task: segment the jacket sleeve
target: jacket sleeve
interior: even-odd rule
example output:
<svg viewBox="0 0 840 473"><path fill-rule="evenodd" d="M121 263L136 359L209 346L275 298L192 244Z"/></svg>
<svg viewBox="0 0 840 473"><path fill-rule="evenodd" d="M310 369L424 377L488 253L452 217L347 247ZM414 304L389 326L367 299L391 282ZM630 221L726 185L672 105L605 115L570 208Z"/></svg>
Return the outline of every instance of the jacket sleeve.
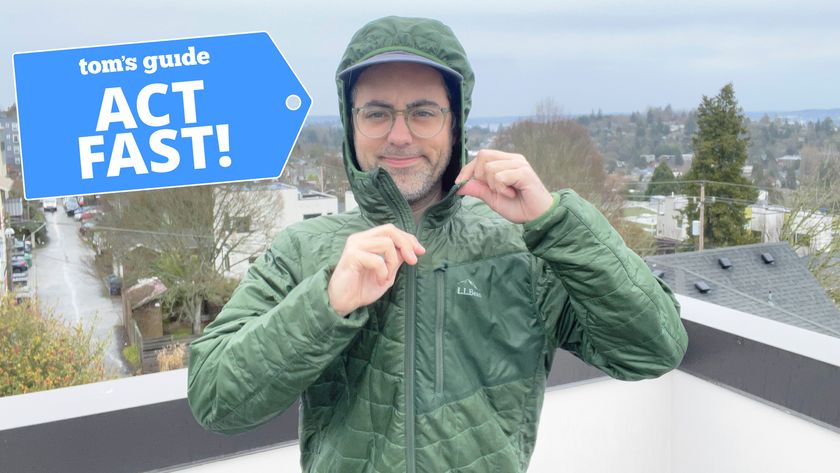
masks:
<svg viewBox="0 0 840 473"><path fill-rule="evenodd" d="M207 430L228 434L244 432L266 422L286 410L299 396L350 343L368 318L367 308L361 308L344 318L338 315L329 304L327 288L331 270L326 268L305 277L300 273L300 265L293 262L305 256L296 251L289 232L285 231L278 236L272 245L250 268L219 315L191 345L188 367L188 402L195 418Z"/></svg>
<svg viewBox="0 0 840 473"><path fill-rule="evenodd" d="M570 189L554 194L554 203L547 213L524 225L524 239L530 251L538 258L535 297L553 348L547 355L551 358L556 347L567 350L616 379L633 380L657 377L678 366L687 350L688 338L679 316L679 305L670 289L652 273L639 256L625 246L623 240L598 210Z"/></svg>

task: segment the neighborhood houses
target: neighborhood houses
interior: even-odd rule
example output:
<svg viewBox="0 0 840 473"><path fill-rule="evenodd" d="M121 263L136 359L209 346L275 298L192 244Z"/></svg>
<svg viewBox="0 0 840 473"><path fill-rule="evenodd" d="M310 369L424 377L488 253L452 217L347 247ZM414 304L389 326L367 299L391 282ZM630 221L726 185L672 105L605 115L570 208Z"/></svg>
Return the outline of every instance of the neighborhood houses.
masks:
<svg viewBox="0 0 840 473"><path fill-rule="evenodd" d="M646 258L651 270L677 292L830 335L840 335L840 313L836 308L840 297L838 191L832 183L840 180L840 157L836 156L840 133L830 117L812 121L764 117L739 119L752 141L735 141L741 161L728 163L731 176L721 179L697 169L716 170L701 141L711 109L684 112L665 107L624 115L591 114L568 118L552 111L550 102L539 117L478 118L467 124L471 158L479 148L511 148L523 151L553 191L569 185L599 207L633 250ZM0 180L3 290L18 304L37 303L37 310L69 325L82 323L109 376L128 376L186 366L189 345L217 315L254 261L263 254L283 229L302 220L356 210L356 201L348 183L341 153L342 129L337 118L321 118L305 126L281 178L261 181L28 201L22 197L20 148L15 109L0 113ZM457 287L458 296L480 298L484 294L472 280L462 280ZM763 254L773 255L774 265L759 264ZM542 148L530 138L545 135ZM797 280L795 292L783 283ZM810 305L800 300L806 288Z"/></svg>

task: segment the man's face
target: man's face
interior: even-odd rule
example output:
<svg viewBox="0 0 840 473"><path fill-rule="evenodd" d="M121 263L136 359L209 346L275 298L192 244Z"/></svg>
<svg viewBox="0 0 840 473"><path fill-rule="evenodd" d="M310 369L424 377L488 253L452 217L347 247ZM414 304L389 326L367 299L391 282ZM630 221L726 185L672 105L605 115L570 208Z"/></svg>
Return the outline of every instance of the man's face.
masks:
<svg viewBox="0 0 840 473"><path fill-rule="evenodd" d="M367 137L354 126L354 137L356 157L363 171L369 171L377 167L387 170L408 202L414 203L434 190L449 162L452 145L452 113L446 113L443 129L436 135L430 138L419 138L413 135L407 127L403 114L396 115L393 127L387 135L376 139ZM376 105L402 110L413 105L421 104L449 108L450 104L441 74L434 68L420 64L396 62L370 66L362 72L353 90L353 107L360 107Z"/></svg>

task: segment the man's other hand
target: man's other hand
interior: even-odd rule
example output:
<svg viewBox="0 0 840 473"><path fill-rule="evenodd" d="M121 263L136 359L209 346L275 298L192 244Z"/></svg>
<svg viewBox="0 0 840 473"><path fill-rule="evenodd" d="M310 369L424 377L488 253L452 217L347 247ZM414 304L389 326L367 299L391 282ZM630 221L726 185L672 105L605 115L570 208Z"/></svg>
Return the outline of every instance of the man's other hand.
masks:
<svg viewBox="0 0 840 473"><path fill-rule="evenodd" d="M551 207L553 198L523 155L485 149L478 152L477 157L468 163L461 171L455 181L457 183L467 181L458 192L459 195L467 195L476 197L482 200L497 213L514 223L523 223L536 219Z"/></svg>
<svg viewBox="0 0 840 473"><path fill-rule="evenodd" d="M403 231L391 224L387 224L351 235L346 240L344 249L328 284L328 293L330 304L339 315L345 316L359 307L367 305L379 299L393 284L399 268L404 262L410 265L416 264L420 255L424 254L425 250L414 235Z"/></svg>

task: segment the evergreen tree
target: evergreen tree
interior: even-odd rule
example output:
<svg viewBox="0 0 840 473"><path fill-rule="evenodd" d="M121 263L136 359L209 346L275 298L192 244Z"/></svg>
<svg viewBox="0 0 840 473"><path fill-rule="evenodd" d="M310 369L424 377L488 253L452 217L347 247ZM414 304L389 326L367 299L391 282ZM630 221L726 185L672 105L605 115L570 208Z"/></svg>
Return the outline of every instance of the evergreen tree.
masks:
<svg viewBox="0 0 840 473"><path fill-rule="evenodd" d="M677 186L673 182L675 179L674 175L670 167L664 161L655 168L651 181L646 190L646 195L669 195L673 192L677 192Z"/></svg>
<svg viewBox="0 0 840 473"><path fill-rule="evenodd" d="M741 174L747 158L748 137L743 114L737 102L732 84L724 85L717 97L704 96L697 112L697 131L692 138L694 157L691 168L685 176L686 180L703 180L745 185L752 184ZM757 198L757 191L753 188L707 183L705 187L706 202L705 209L704 235L707 246L728 246L751 243L753 238L748 228L748 220L745 213L746 205ZM685 211L691 220L699 220L699 210L696 202L691 202ZM699 183L686 188L691 196L700 196Z"/></svg>

